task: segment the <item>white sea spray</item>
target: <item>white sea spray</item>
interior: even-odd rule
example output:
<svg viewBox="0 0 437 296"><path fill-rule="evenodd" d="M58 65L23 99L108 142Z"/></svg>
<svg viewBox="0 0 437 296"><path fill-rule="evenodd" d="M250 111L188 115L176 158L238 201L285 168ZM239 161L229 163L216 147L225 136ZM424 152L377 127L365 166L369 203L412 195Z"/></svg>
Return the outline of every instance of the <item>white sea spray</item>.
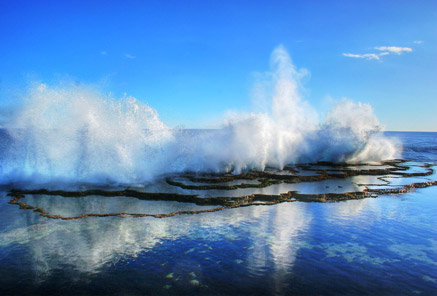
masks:
<svg viewBox="0 0 437 296"><path fill-rule="evenodd" d="M274 50L271 58L272 70L265 75L266 80L256 89L261 93L263 109L253 113L234 113L223 120L221 128L214 130L197 132L172 129L162 122L154 109L132 97L117 99L107 97L88 87L73 86L69 87L58 87L41 84L30 89L26 99L19 110L10 115L5 126L12 142L1 150L0 183L9 183L19 181L28 181L35 183L60 180L73 183L78 182L105 183L112 182L129 184L150 181L160 174L185 171L241 172L248 169L262 170L267 166L281 168L290 163L322 161L347 162L371 162L395 158L399 155L398 144L383 135L381 126L370 105L343 99L336 104L325 118L320 119L317 113L301 96L300 79L307 71L296 69L285 49L281 45Z"/></svg>

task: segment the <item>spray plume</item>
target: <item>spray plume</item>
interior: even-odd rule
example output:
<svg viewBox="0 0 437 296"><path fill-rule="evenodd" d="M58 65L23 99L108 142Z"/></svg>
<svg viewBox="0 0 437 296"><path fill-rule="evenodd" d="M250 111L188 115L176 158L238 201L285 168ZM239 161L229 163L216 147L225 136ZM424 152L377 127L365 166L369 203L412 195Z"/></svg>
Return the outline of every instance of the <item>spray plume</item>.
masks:
<svg viewBox="0 0 437 296"><path fill-rule="evenodd" d="M0 149L0 183L9 183L17 181L30 181L34 183L53 181L100 183L112 182L129 184L150 181L160 174L184 171L239 172L250 169L263 170L267 165L280 168L289 163L323 161L346 162L370 162L391 159L398 156L395 143L382 135L380 125L370 105L353 102L345 99L339 102L325 118L319 121L316 113L302 98L299 92L299 80L303 72L296 69L284 48L280 46L274 50L271 60L273 70L269 75L273 88L267 99L268 111L246 114L237 114L225 120L221 129L197 131L171 129L160 120L155 110L131 97L116 100L104 97L92 90L80 87L64 88L49 87L43 84L31 89L21 109L7 122L5 140Z"/></svg>

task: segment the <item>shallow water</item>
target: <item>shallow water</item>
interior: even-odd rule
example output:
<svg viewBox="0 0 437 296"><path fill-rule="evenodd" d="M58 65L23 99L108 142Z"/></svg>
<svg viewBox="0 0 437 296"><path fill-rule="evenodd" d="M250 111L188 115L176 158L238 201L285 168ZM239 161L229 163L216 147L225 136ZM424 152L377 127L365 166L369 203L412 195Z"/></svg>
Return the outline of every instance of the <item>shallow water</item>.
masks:
<svg viewBox="0 0 437 296"><path fill-rule="evenodd" d="M0 280L2 292L82 294L105 293L145 294L150 293L221 294L250 293L259 294L320 293L333 295L347 291L351 294L412 294L416 291L428 296L437 290L437 219L434 214L437 210L437 187L431 187L400 196L389 196L333 203L285 203L272 206L254 206L198 215L172 217L164 219L148 218L91 218L72 221L52 220L40 217L30 211L24 211L6 204L7 198L1 198L0 267L2 276Z"/></svg>
<svg viewBox="0 0 437 296"><path fill-rule="evenodd" d="M117 217L89 218L70 221L47 219L30 210L21 210L15 205L8 204L9 198L3 189L0 199L0 294L123 294L132 295L155 294L246 294L269 295L273 294L374 295L437 295L437 187L433 186L405 194L330 203L289 202L270 206L251 206L195 215L183 215L160 219L150 217L142 218L121 218ZM95 210L110 212L121 207L127 211L134 210L144 212L158 209L163 212L199 206L168 202L154 202L122 197L109 197L64 198L53 196L27 196L29 203L41 203L52 210L69 214ZM303 187L299 190L345 189L335 185L345 180L335 180L336 184L314 183L286 184ZM434 162L431 156L417 155L410 160ZM379 180L372 176L366 176L365 182ZM410 177L407 183L424 177ZM353 177L354 183L360 183L358 177ZM435 174L426 178L435 179Z"/></svg>

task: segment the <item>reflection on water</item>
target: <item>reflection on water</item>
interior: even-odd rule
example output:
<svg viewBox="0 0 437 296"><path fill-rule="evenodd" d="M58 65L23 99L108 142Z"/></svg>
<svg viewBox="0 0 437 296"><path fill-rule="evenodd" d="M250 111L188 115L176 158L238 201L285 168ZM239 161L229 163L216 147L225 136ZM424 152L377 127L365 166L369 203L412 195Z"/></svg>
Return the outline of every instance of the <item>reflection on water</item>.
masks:
<svg viewBox="0 0 437 296"><path fill-rule="evenodd" d="M295 260L299 249L303 243L299 238L300 232L305 232L311 221L311 216L307 213L305 204L295 204L292 206L275 206L270 208L260 207L257 211L257 222L250 230L250 240L252 244L249 248L247 255L247 268L249 273L254 277L262 276L268 269L271 274L273 291L277 293L282 293L289 283L288 280L292 273Z"/></svg>
<svg viewBox="0 0 437 296"><path fill-rule="evenodd" d="M90 287L97 285L106 292L135 294L152 293L197 294L214 293L229 294L242 293L275 294L308 293L336 294L353 290L353 294L376 293L383 287L387 294L412 293L417 292L428 294L436 291L437 258L436 205L435 200L436 188L427 188L411 194L324 204L299 202L278 204L273 206L252 206L199 215L177 216L164 219L148 218L90 218L72 221L50 220L7 204L8 199L2 194L0 212L0 268L10 276L0 279L2 289L42 293L47 290L74 287L86 294L92 294ZM71 210L74 206L92 208L95 201L91 198L72 202L66 207ZM61 200L47 199L43 201L50 208L50 201L57 205Z"/></svg>
<svg viewBox="0 0 437 296"><path fill-rule="evenodd" d="M200 206L190 203L185 203L173 201L157 201L141 200L133 197L119 196L108 197L100 196L87 196L79 198L67 198L60 196L38 195L27 195L25 200L28 205L34 206L45 209L49 214L58 215L69 217L79 216L85 213L94 213L98 214L113 213L136 213L155 214L168 213L180 211L189 211L211 209L219 206Z"/></svg>
<svg viewBox="0 0 437 296"><path fill-rule="evenodd" d="M338 203L336 207L331 209L329 209L335 213L335 219L333 220L342 219L352 219L356 216L360 214L363 210L367 208L372 207L373 203L368 199L360 199L362 200L357 200L354 202L350 202L346 201L344 202ZM374 212L376 211L373 208Z"/></svg>
<svg viewBox="0 0 437 296"><path fill-rule="evenodd" d="M298 206L288 207L276 207L271 230L272 235L270 238L270 247L271 255L274 266L273 282L274 284L273 290L277 293L284 293L288 284L288 279L292 273L294 263L296 259L297 253L302 242L298 240L300 231L304 232L309 225L312 217L306 213L304 204L299 204Z"/></svg>

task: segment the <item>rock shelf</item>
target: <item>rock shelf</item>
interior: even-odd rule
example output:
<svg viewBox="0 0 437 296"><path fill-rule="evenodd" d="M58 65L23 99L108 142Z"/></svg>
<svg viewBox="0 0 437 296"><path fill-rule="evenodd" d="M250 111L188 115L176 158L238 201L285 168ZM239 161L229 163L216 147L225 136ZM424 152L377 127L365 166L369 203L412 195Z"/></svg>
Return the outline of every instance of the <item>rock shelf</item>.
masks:
<svg viewBox="0 0 437 296"><path fill-rule="evenodd" d="M82 191L71 191L42 189L34 190L13 189L7 194L11 199L8 204L18 205L20 209L31 210L46 218L55 219L71 220L92 217L131 217L135 218L144 217L165 218L180 215L191 215L212 212L241 207L259 205L272 205L284 202L333 202L371 197L388 194L401 194L410 192L417 188L423 188L437 185L437 181L426 179L422 182L416 182L405 185L391 185L385 178L390 176L399 178L416 177L427 177L434 173L432 165L425 163L420 164L421 172L407 172L411 167L406 165L404 160L393 160L374 165L375 169L368 167L373 165L365 165L367 169L359 169L364 164L336 164L323 162L314 164L296 165L297 170L288 168L283 171L276 170L279 173L252 171L239 175L223 174L207 174L184 173L177 176L178 180L188 180L196 185L174 180L175 176L167 176L165 180L168 186L190 191L201 190L205 191L212 190L234 190L244 188L265 188L275 184L288 183L315 182L342 179L360 176L377 176L385 184L357 184L365 188L361 191L334 193L336 192L306 194L295 191L289 191L275 195L254 193L248 195L232 197L224 196L200 197L196 194L171 193L163 192L145 192L129 189L115 191L95 189ZM116 212L112 213L86 213L76 216L51 215L46 209L28 204L25 200L28 195L60 196L66 198L80 198L88 196L114 197L119 196L133 197L141 200L156 201L170 201L194 204L198 206L217 206L213 208L185 211L176 211L168 213L158 214ZM307 171L315 171L316 175L309 175L299 174L298 170ZM245 180L257 180L257 184L244 183ZM237 180L243 182L239 184L223 184ZM383 188L371 188L367 186L383 186Z"/></svg>

